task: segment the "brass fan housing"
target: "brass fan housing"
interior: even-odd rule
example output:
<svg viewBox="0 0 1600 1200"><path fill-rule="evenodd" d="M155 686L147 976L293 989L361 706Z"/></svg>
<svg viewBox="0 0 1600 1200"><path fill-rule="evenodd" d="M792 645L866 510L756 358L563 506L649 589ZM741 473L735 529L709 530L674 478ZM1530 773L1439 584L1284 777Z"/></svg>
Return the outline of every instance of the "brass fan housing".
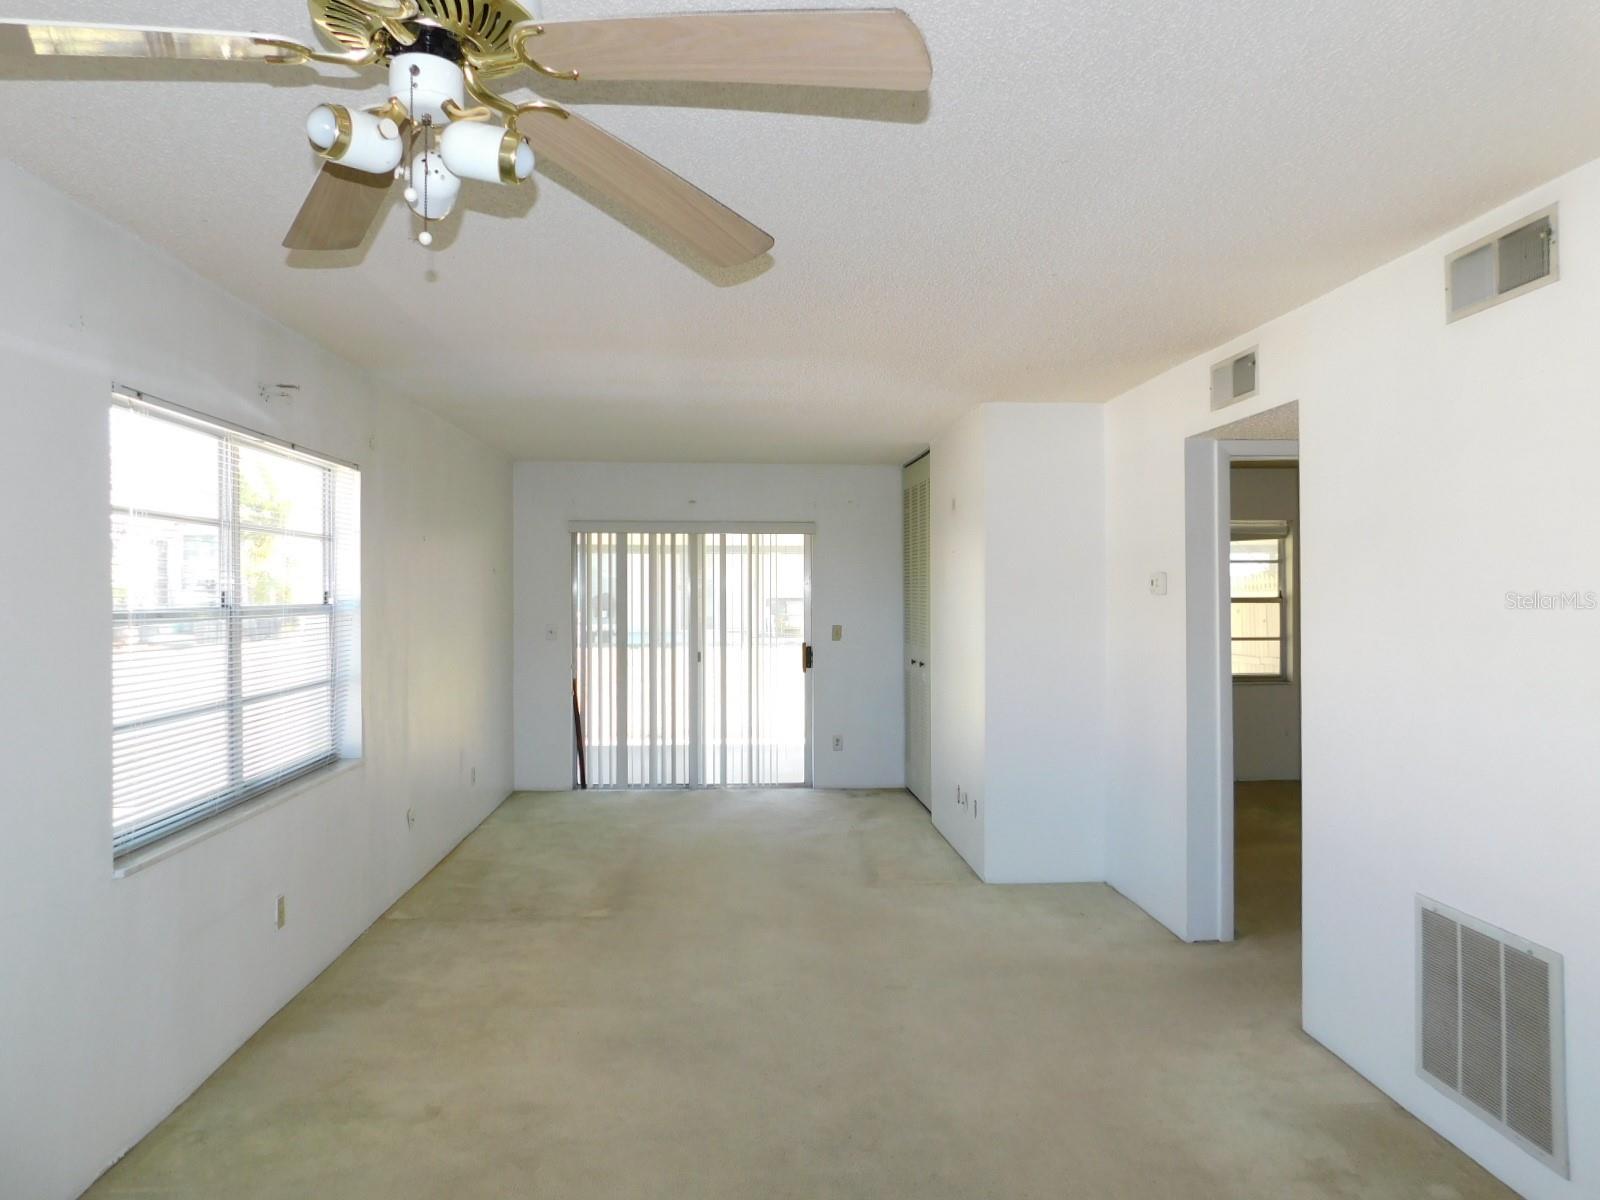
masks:
<svg viewBox="0 0 1600 1200"><path fill-rule="evenodd" d="M521 65L509 38L513 25L532 19L522 7L511 0L414 0L417 21L440 27L459 39L464 53L481 78L508 73ZM383 18L364 6L344 0L308 0L310 15L317 26L350 50L386 55L396 48Z"/></svg>

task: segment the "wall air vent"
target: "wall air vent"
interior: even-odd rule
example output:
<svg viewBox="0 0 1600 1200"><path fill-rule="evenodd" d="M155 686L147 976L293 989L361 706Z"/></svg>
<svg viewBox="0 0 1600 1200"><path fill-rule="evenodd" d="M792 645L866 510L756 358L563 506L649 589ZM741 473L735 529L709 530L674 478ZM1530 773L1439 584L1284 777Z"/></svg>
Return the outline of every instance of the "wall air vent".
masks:
<svg viewBox="0 0 1600 1200"><path fill-rule="evenodd" d="M1563 960L1559 954L1419 895L1417 941L1417 1070L1425 1079L1560 1174L1568 1177L1564 1079Z"/></svg>
<svg viewBox="0 0 1600 1200"><path fill-rule="evenodd" d="M1478 312L1559 279L1557 252L1557 211L1554 206L1447 256L1446 264L1447 321L1452 321Z"/></svg>
<svg viewBox="0 0 1600 1200"><path fill-rule="evenodd" d="M1211 370L1211 409L1216 410L1255 395L1258 390L1257 367L1257 352L1254 347L1214 365Z"/></svg>

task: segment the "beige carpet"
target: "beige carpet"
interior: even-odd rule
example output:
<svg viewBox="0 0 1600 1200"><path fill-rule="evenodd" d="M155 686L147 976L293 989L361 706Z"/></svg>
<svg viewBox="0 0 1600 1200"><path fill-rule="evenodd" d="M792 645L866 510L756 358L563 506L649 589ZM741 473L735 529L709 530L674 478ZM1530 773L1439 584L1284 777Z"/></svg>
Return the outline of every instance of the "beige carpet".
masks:
<svg viewBox="0 0 1600 1200"><path fill-rule="evenodd" d="M1244 787L1240 807L1238 943L1187 947L1105 886L983 887L904 792L534 793L513 798L91 1190L92 1196L243 1198L799 1198L846 1197L1214 1200L1324 1200L1331 1197L1462 1200L1511 1194L1298 1031L1298 811L1294 788Z"/></svg>

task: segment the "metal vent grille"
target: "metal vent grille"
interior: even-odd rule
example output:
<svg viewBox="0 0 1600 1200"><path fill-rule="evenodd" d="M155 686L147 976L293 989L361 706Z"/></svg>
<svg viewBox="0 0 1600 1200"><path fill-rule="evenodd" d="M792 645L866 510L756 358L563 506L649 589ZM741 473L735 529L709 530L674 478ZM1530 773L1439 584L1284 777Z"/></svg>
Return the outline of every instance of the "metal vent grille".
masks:
<svg viewBox="0 0 1600 1200"><path fill-rule="evenodd" d="M1215 410L1256 395L1259 389L1257 375L1258 365L1257 350L1251 349L1213 365L1211 372L1210 406Z"/></svg>
<svg viewBox="0 0 1600 1200"><path fill-rule="evenodd" d="M1559 279L1557 248L1557 210L1553 207L1446 256L1447 321L1455 321Z"/></svg>
<svg viewBox="0 0 1600 1200"><path fill-rule="evenodd" d="M1421 1076L1502 1131L1525 1150L1565 1176L1568 1171L1564 1110L1562 991L1562 956L1424 897L1418 897L1418 986L1417 1065Z"/></svg>

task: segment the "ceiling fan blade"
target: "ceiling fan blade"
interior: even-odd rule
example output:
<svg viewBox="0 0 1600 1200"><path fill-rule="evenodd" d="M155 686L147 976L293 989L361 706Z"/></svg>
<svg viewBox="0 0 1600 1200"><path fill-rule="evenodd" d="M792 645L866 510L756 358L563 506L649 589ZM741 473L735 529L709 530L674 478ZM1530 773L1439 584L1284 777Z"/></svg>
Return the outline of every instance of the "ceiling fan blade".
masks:
<svg viewBox="0 0 1600 1200"><path fill-rule="evenodd" d="M517 126L535 150L577 178L683 239L719 266L735 266L761 256L775 244L771 236L652 159L575 114L559 115L559 111L524 111Z"/></svg>
<svg viewBox="0 0 1600 1200"><path fill-rule="evenodd" d="M525 24L514 31L513 42L525 57L554 72L575 71L580 81L676 81L820 86L924 91L931 81L931 60L920 30L906 13L895 9L870 10L752 11L683 14Z"/></svg>
<svg viewBox="0 0 1600 1200"><path fill-rule="evenodd" d="M163 28L148 28L109 24L70 24L0 18L0 56L53 56L189 60L252 63L306 62L314 51L292 40L266 34Z"/></svg>
<svg viewBox="0 0 1600 1200"><path fill-rule="evenodd" d="M376 219L394 181L393 177L352 170L334 163L324 163L319 174L283 242L287 249L325 251L353 249L360 246Z"/></svg>

